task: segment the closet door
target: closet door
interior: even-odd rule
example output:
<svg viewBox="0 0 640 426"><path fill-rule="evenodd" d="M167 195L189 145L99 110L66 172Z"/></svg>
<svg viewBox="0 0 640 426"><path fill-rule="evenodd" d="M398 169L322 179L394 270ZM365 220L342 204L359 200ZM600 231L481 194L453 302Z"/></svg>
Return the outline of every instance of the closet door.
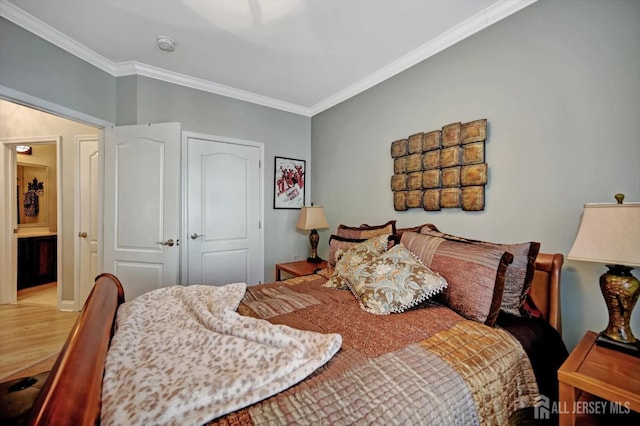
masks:
<svg viewBox="0 0 640 426"><path fill-rule="evenodd" d="M255 284L262 282L264 274L262 214L263 197L262 192L261 144L239 141L204 135L186 135L185 140L186 147L185 194L185 240L183 246L183 284L196 284L221 285L236 282Z"/></svg>
<svg viewBox="0 0 640 426"><path fill-rule="evenodd" d="M125 300L129 301L141 294L157 288L174 285L178 283L180 199L179 194L180 172L180 123L165 123L159 124L125 126L105 129L104 212L104 271L115 274L122 282L125 292Z"/></svg>

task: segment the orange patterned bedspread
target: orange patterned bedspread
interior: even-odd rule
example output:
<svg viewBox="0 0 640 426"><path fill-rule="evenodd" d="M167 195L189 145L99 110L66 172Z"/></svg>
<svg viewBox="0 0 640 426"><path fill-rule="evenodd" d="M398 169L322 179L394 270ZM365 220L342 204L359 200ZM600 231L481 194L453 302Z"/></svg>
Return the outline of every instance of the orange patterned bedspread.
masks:
<svg viewBox="0 0 640 426"><path fill-rule="evenodd" d="M512 414L521 408L533 406L538 389L531 365L521 345L507 331L466 320L451 310L435 302L428 302L406 312L384 316L372 315L362 310L351 292L322 287L326 280L317 274L249 288L238 310L241 314L266 319L273 323L325 333L339 333L343 339L341 350L326 364L302 382L274 396L210 422L217 425L339 424L461 424L507 424Z"/></svg>

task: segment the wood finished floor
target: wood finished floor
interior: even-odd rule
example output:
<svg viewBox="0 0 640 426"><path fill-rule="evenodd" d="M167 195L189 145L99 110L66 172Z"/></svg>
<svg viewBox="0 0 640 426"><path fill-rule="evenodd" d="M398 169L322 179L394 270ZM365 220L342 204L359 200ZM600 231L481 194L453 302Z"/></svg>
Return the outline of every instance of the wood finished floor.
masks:
<svg viewBox="0 0 640 426"><path fill-rule="evenodd" d="M56 284L52 283L19 291L17 304L10 304L0 305L0 380L22 369L32 365L60 351L79 313L75 312L58 312L56 305L57 295Z"/></svg>

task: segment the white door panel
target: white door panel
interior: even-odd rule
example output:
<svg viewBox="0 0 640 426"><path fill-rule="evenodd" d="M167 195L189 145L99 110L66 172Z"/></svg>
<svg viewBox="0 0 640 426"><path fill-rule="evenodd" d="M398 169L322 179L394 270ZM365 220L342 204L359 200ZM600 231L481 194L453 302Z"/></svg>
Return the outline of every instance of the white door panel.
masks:
<svg viewBox="0 0 640 426"><path fill-rule="evenodd" d="M248 258L248 250L242 249L240 250L233 250L203 253L202 256L202 275L205 280L209 280L212 282L203 281L203 283L218 284L225 284L222 282L216 282L216 277L220 276L220 271L225 271L224 279L218 279L218 281L225 281L226 283L243 282L247 282Z"/></svg>
<svg viewBox="0 0 640 426"><path fill-rule="evenodd" d="M180 151L180 123L125 126L105 129L104 270L118 276L124 287L126 300L153 289L177 284L179 255L178 245L180 201L179 197Z"/></svg>
<svg viewBox="0 0 640 426"><path fill-rule="evenodd" d="M248 204L246 187L248 183L251 159L224 152L213 152L209 154L200 152L189 157L197 161L197 155L201 155L202 189L202 222L204 226L204 236L205 242L233 243L235 241L246 239L248 234L247 226L258 224L248 224ZM228 205L232 208L224 208Z"/></svg>
<svg viewBox="0 0 640 426"><path fill-rule="evenodd" d="M77 219L76 240L77 248L76 261L79 299L77 303L78 308L82 307L92 287L97 274L98 260L98 243L99 239L98 218L98 207L99 169L100 165L99 158L99 148L97 136L77 136L76 141L78 164L78 173L76 177L76 215Z"/></svg>
<svg viewBox="0 0 640 426"><path fill-rule="evenodd" d="M156 253L161 251L162 247L155 243L162 240L164 233L163 213L165 185L164 179L165 145L163 140L156 140L137 138L120 144L115 147L115 157L117 194L116 207L116 233L115 250L129 250L150 251ZM145 220L133 220L138 217Z"/></svg>
<svg viewBox="0 0 640 426"><path fill-rule="evenodd" d="M262 215L262 189L261 150L258 146L230 143L219 138L186 137L187 162L186 183L187 234L186 251L187 284L222 285L233 282L260 283L263 279L263 248L261 223Z"/></svg>
<svg viewBox="0 0 640 426"><path fill-rule="evenodd" d="M122 283L125 291L125 300L130 301L136 297L153 289L162 287L164 276L163 263L141 262L116 261L114 273Z"/></svg>

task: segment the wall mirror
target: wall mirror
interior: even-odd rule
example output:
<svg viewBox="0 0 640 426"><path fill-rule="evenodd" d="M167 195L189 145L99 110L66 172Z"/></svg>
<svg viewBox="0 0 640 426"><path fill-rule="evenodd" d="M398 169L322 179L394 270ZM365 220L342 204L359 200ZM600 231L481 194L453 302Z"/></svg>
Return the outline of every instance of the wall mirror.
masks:
<svg viewBox="0 0 640 426"><path fill-rule="evenodd" d="M18 227L33 227L48 226L48 209L47 190L48 180L47 178L48 170L47 166L20 163L17 163L16 173L17 181L17 217Z"/></svg>

